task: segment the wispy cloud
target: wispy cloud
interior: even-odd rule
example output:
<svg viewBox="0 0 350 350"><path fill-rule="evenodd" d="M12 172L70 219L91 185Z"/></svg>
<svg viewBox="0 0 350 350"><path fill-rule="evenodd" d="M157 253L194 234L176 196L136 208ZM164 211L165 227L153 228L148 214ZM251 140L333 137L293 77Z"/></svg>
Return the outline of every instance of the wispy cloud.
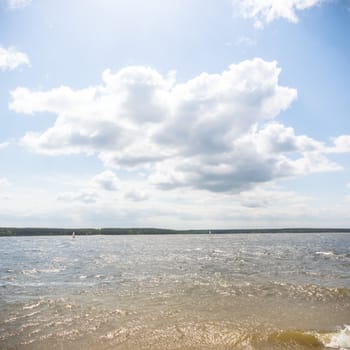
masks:
<svg viewBox="0 0 350 350"><path fill-rule="evenodd" d="M237 46L252 47L256 45L256 40L253 38L246 36L240 36L236 42L236 44Z"/></svg>
<svg viewBox="0 0 350 350"><path fill-rule="evenodd" d="M7 0L7 6L11 9L13 10L23 8L29 5L33 1L31 0Z"/></svg>
<svg viewBox="0 0 350 350"><path fill-rule="evenodd" d="M324 0L233 0L234 9L238 11L240 15L245 18L254 20L255 27L262 28L267 23L269 23L277 19L282 18L294 23L298 22L297 11L305 10L324 2Z"/></svg>
<svg viewBox="0 0 350 350"><path fill-rule="evenodd" d="M81 202L86 204L95 203L97 199L97 195L95 192L91 191L79 191L77 192L66 192L62 193L57 196L57 200L65 202Z"/></svg>
<svg viewBox="0 0 350 350"><path fill-rule="evenodd" d="M11 47L6 49L7 48L0 47L0 70L4 71L7 70L13 70L22 65L30 65L30 62L28 57L26 54Z"/></svg>
<svg viewBox="0 0 350 350"><path fill-rule="evenodd" d="M4 143L0 143L0 150L4 149L9 146L9 142L2 142Z"/></svg>
<svg viewBox="0 0 350 350"><path fill-rule="evenodd" d="M0 179L0 188L8 187L12 185L11 184L7 178L3 177L1 178Z"/></svg>

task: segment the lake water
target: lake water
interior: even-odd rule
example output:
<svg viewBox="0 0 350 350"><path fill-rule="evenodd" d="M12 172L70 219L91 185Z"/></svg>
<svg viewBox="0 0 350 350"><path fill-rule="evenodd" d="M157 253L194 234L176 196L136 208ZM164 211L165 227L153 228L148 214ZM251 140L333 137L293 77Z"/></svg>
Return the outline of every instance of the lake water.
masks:
<svg viewBox="0 0 350 350"><path fill-rule="evenodd" d="M74 349L304 349L350 348L350 234L323 234L268 234L125 236L78 236L74 239L67 236L41 237L0 237L0 349Z"/></svg>

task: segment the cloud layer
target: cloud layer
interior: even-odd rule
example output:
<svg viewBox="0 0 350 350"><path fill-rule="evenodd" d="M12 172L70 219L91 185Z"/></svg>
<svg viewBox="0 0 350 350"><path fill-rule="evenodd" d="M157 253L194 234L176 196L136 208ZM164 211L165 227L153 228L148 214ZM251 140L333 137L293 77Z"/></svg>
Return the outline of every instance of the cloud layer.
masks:
<svg viewBox="0 0 350 350"><path fill-rule="evenodd" d="M237 193L276 179L324 171L338 170L339 166L331 162L324 154L331 153L325 145L305 135L295 135L294 130L274 121L281 112L289 107L297 97L297 90L279 85L279 75L281 71L276 62L269 62L257 58L230 65L224 72L217 74L203 73L187 82L177 83L174 72L164 75L149 67L127 67L114 74L107 70L103 73L101 85L75 90L64 86L47 91L33 91L20 87L11 92L12 98L10 108L18 113L33 114L39 112L49 112L58 116L53 126L40 133L27 133L21 140L22 144L34 151L49 155L86 153L97 155L107 168L146 169L150 183L162 189L171 189L183 187L219 192ZM94 183L110 191L119 188L119 181L111 172L105 172L95 179ZM340 147L347 148L348 136L344 135L342 139L336 139L332 152L336 152ZM130 198L141 200L145 197L130 192Z"/></svg>
<svg viewBox="0 0 350 350"><path fill-rule="evenodd" d="M233 2L234 6L244 18L253 19L256 27L263 27L264 23L269 23L279 18L282 18L294 23L299 21L296 12L310 8L319 4L325 0L322 0L249 0L234 0Z"/></svg>
<svg viewBox="0 0 350 350"><path fill-rule="evenodd" d="M7 48L0 47L0 70L4 71L7 70L13 70L17 68L18 66L23 65L29 65L30 63L29 59L25 53L19 51L14 48Z"/></svg>

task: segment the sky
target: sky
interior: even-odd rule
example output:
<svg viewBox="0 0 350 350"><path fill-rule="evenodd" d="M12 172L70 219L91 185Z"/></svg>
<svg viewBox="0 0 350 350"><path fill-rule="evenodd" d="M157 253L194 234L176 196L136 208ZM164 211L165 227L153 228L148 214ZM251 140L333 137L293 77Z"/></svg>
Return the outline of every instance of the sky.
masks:
<svg viewBox="0 0 350 350"><path fill-rule="evenodd" d="M283 227L350 227L350 0L179 0L173 1L141 0L0 0L0 226L35 227L154 227L184 229Z"/></svg>

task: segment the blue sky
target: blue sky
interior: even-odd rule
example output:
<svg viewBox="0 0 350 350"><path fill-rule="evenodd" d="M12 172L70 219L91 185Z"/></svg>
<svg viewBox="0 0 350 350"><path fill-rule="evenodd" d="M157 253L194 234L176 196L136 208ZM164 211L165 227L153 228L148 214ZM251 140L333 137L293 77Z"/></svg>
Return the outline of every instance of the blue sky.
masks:
<svg viewBox="0 0 350 350"><path fill-rule="evenodd" d="M179 228L221 228L303 226L322 227L350 227L350 125L349 121L350 99L350 2L337 0L305 0L275 1L269 0L165 1L60 0L0 0L0 226L59 226L66 227L145 226Z"/></svg>

